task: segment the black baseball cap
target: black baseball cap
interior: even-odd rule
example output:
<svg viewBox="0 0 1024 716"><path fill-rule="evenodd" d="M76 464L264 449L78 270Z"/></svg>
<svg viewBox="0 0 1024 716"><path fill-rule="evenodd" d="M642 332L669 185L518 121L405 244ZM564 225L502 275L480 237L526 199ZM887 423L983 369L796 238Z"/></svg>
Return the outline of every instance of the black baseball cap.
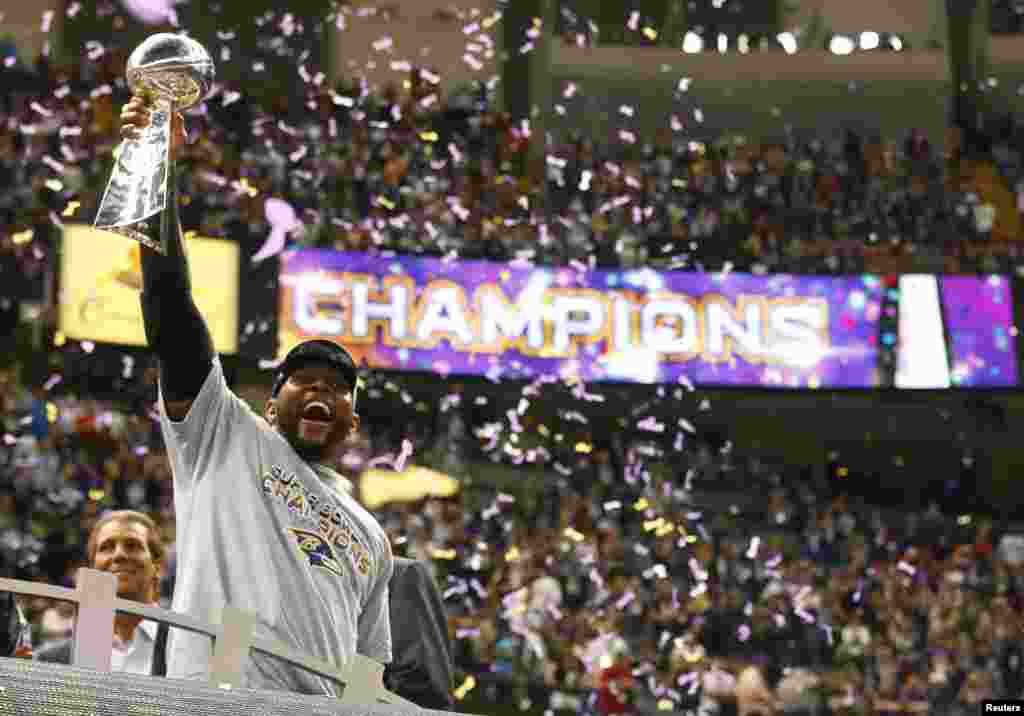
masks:
<svg viewBox="0 0 1024 716"><path fill-rule="evenodd" d="M348 383L351 388L357 387L358 369L351 355L341 346L331 341L322 339L313 339L299 344L290 351L279 366L272 389L272 396L276 397L280 389L291 373L301 366L310 363L317 363L326 364L336 369Z"/></svg>

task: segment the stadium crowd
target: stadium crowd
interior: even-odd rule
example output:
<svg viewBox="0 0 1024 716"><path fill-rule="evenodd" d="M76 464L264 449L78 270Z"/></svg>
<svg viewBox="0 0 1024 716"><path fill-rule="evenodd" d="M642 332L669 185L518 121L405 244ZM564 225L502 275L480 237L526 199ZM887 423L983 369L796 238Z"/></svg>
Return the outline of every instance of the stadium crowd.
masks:
<svg viewBox="0 0 1024 716"><path fill-rule="evenodd" d="M714 446L698 437L671 451L636 436L609 440L563 464L547 464L552 479L536 493L503 491L479 480L452 498L426 498L377 508L397 552L429 562L445 594L463 698L472 683L492 701L576 713L757 713L973 713L983 697L1020 697L1024 688L1023 648L1024 538L987 519L958 520L932 505L923 512L891 512L844 493L811 471ZM5 573L69 585L83 558L84 537L103 511L136 508L156 516L171 547L163 595L168 599L174 578L174 523L168 465L153 415L46 386L28 390L13 371L5 371L0 392L4 437L0 454L0 557ZM482 427L451 400L442 412L426 416L414 427L415 461L431 459L456 475L471 474L476 460L487 459ZM368 423L339 463L357 482L365 467L394 452L407 427ZM68 608L39 601L27 604L37 647L66 636L74 619ZM768 499L744 500L739 489ZM367 400L384 384L369 388Z"/></svg>
<svg viewBox="0 0 1024 716"><path fill-rule="evenodd" d="M444 591L461 671L459 696L487 689L492 701L572 713L614 714L697 711L704 713L967 714L984 698L1024 694L1023 652L1024 542L986 520L960 524L938 511L886 513L794 471L702 443L698 438L661 456L644 441L610 442L563 468L539 498L518 497L484 486L380 510L397 550L430 563ZM965 254L956 247L977 241L1011 248L1020 237L1022 137L1010 126L984 153L950 157L918 132L890 140L854 134L759 144L726 137L716 144L696 144L670 128L648 140L604 143L585 137L561 137L544 159L531 161L529 128L488 109L481 91L441 100L428 72L420 72L407 90L340 86L263 109L227 86L190 116L195 140L185 152L183 222L201 234L260 244L270 232L265 199L284 198L297 212L290 238L301 245L555 263L826 273L861 271L871 251L934 253L952 269L1015 270L1014 250ZM169 470L148 399L131 406L109 403L7 370L0 382L0 571L67 585L83 559L83 538L104 510L133 507L155 515L172 546L164 590L167 597L174 581L174 529ZM42 63L0 101L0 250L29 277L45 274L61 222L88 220L96 209L114 150L123 58L111 52L103 61L60 68ZM411 426L418 446L431 445L453 472L469 469L489 438L455 409ZM376 457L394 452L405 433L368 423L341 465L355 477ZM66 635L74 620L64 606L28 603L37 646ZM722 487L726 471L746 489L768 494L767 507L738 509Z"/></svg>
<svg viewBox="0 0 1024 716"><path fill-rule="evenodd" d="M486 86L441 97L436 74L416 69L403 89L396 85L377 92L357 83L328 88L320 77L309 77L302 90L275 98L265 107L229 84L189 114L194 140L184 155L183 222L203 236L225 236L249 245L260 245L271 231L266 199L285 199L295 211L287 220L290 239L300 245L497 259L523 258L542 263L582 262L597 265L831 273L864 271L874 257L931 257L945 270L1014 271L1024 202L1023 131L1011 121L991 127L984 140L929 137L913 129L904 137L880 137L849 131L832 136L789 136L768 142L726 134L714 143L693 142L678 124L642 138L624 129L608 141L582 135L553 137L545 158L535 156L529 122L516 124L489 106ZM10 188L0 200L0 249L32 264L52 249L53 233L64 222L90 220L105 186L116 138L117 110L127 98L122 78L124 54L111 50L94 61L64 66L42 61L32 70L5 68L7 92L0 106L0 184Z"/></svg>

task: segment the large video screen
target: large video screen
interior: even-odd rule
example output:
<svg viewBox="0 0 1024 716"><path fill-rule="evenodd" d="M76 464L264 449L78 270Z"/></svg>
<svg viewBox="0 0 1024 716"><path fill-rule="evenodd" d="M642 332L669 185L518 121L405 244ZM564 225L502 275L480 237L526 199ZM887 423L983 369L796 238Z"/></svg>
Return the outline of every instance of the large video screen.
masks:
<svg viewBox="0 0 1024 716"><path fill-rule="evenodd" d="M85 225L69 224L64 226L60 264L61 298L59 308L59 325L62 332L74 339L129 346L145 346L146 340L139 299L142 283L140 245L131 239ZM239 248L237 243L215 239L187 236L186 241L190 257L193 296L208 325L215 348L219 353L234 354L238 351Z"/></svg>
<svg viewBox="0 0 1024 716"><path fill-rule="evenodd" d="M897 365L895 377L895 387L909 389L942 389L951 387L950 367L944 328L942 305L938 278L933 275L904 275L899 277Z"/></svg>
<svg viewBox="0 0 1024 716"><path fill-rule="evenodd" d="M279 358L298 342L311 337L328 337L348 347L356 359L374 368L526 379L548 375L592 381L760 386L788 388L877 387L879 382L877 337L883 287L877 277L828 277L671 272L647 269L610 271L406 257L386 257L318 250L296 250L282 254L280 286Z"/></svg>
<svg viewBox="0 0 1024 716"><path fill-rule="evenodd" d="M1018 381L1016 338L1013 320L1013 299L1011 281L1003 276L944 276L940 278L951 367L951 381L955 387L1005 387L1016 386Z"/></svg>

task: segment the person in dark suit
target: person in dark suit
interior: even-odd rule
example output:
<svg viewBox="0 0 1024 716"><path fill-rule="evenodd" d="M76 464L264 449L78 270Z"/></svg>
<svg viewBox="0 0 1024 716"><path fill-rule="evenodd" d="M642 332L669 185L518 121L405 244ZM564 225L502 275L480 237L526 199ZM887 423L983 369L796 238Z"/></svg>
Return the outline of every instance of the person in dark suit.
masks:
<svg viewBox="0 0 1024 716"><path fill-rule="evenodd" d="M454 706L452 649L445 610L440 592L427 566L421 562L396 556L394 560L394 571L389 584L389 605L392 642L392 662L385 667L384 684L387 689L423 708L451 711Z"/></svg>
<svg viewBox="0 0 1024 716"><path fill-rule="evenodd" d="M159 606L160 578L166 550L157 525L146 514L125 510L109 513L100 519L91 532L88 541L88 562L92 568L113 573L118 577L117 594L119 598L139 602L146 605ZM118 613L116 617L112 647L112 670L127 673L160 676L166 675L165 647L169 626L142 620L139 616ZM33 657L40 661L69 664L72 656L72 640L64 640L38 650Z"/></svg>
<svg viewBox="0 0 1024 716"><path fill-rule="evenodd" d="M7 656L13 656L17 645L21 627L15 604L14 595L8 592L0 592L0 655Z"/></svg>

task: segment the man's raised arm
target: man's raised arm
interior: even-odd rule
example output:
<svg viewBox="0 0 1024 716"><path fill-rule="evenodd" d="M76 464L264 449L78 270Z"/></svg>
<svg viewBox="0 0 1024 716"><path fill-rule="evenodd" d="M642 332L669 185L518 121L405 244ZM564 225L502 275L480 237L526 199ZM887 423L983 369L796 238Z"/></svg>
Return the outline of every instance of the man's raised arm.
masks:
<svg viewBox="0 0 1024 716"><path fill-rule="evenodd" d="M158 358L161 389L168 418L177 421L183 420L209 373L214 356L211 335L192 297L190 275L179 217L174 166L172 161L169 168L167 204L161 224L161 240L167 250L165 255L141 245L141 262L143 278L141 305L147 342ZM140 98L134 98L122 109L122 136L133 136L150 123L150 110ZM184 140L183 118L176 113L172 116L170 153L173 159Z"/></svg>

